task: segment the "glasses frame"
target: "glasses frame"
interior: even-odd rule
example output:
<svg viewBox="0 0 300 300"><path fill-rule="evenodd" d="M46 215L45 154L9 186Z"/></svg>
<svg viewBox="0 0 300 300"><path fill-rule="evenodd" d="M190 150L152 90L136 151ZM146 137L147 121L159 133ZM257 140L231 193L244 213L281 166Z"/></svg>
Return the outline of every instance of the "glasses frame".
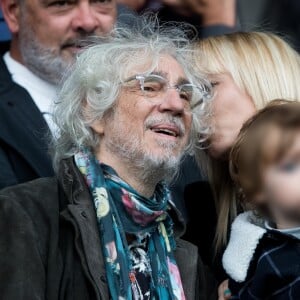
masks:
<svg viewBox="0 0 300 300"><path fill-rule="evenodd" d="M145 93L145 79L148 77L155 77L159 79L163 82L165 82L165 87L163 88L167 90L170 89L175 89L179 94L182 90L182 87L187 86L191 89L191 87L198 91L201 96L199 100L194 103L192 103L192 99L188 100L186 100L189 104L190 102L190 107L188 110L184 109L187 111L191 112L193 110L198 106L209 99L210 99L210 91L209 87L204 85L200 87L190 83L186 83L174 85L173 86L169 84L168 80L164 77L157 74L152 74L146 75L142 74L138 74L128 78L123 82L128 83L131 81L136 80L137 80L139 84L140 90Z"/></svg>

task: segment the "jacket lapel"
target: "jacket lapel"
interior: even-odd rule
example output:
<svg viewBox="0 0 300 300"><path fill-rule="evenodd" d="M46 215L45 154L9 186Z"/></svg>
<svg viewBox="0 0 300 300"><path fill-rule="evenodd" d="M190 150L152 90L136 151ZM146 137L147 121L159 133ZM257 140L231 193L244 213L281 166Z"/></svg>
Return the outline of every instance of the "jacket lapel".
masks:
<svg viewBox="0 0 300 300"><path fill-rule="evenodd" d="M62 162L60 174L59 178L63 178L64 182L63 183L65 194L70 195L68 201L67 209L69 213L75 221L76 225L75 229L79 235L82 241L77 247L82 264L82 266L86 266L85 270L88 278L90 278L92 284L97 292L98 298L96 299L109 299L109 293L107 283L105 270L106 270L102 252L102 250L98 227L95 209L88 190L82 176L77 168L74 164L72 159L70 159Z"/></svg>
<svg viewBox="0 0 300 300"><path fill-rule="evenodd" d="M48 176L53 174L52 167L50 158L47 153L50 134L48 126L41 113L26 90L13 82L4 62L3 59L0 59L0 139L21 154L37 173L41 176Z"/></svg>

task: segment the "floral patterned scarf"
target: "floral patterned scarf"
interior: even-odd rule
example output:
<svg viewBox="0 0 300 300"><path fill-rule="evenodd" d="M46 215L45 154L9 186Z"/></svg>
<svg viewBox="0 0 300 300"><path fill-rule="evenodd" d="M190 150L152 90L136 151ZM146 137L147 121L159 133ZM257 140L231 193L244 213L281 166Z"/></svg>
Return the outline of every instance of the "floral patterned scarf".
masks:
<svg viewBox="0 0 300 300"><path fill-rule="evenodd" d="M151 299L165 299L184 300L185 297L178 268L173 253L176 245L173 235L173 223L168 213L170 197L167 187L163 184L158 184L154 196L149 199L140 195L131 187L119 178L112 168L104 164L100 164L91 152L85 149L75 154L75 163L85 178L94 200L106 266L106 271L110 293L112 300L129 299L134 299L135 274L132 268L126 234L130 233L137 236L144 233L149 233L148 247L147 252L150 262L152 273L150 285Z"/></svg>

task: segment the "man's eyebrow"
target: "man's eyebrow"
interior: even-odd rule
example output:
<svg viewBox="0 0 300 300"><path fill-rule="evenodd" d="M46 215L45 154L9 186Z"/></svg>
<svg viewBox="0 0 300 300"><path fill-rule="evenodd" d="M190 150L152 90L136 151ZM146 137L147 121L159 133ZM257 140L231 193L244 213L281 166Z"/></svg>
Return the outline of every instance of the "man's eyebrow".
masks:
<svg viewBox="0 0 300 300"><path fill-rule="evenodd" d="M167 79L168 78L168 74L166 72L160 71L154 71L149 74L156 75L163 77Z"/></svg>
<svg viewBox="0 0 300 300"><path fill-rule="evenodd" d="M177 81L178 86L179 85L186 84L190 84L190 82L187 78L183 77L179 77Z"/></svg>
<svg viewBox="0 0 300 300"><path fill-rule="evenodd" d="M183 77L179 77L177 80L176 84L179 85L185 84L189 84L190 82L187 78ZM156 75L163 77L167 79L168 77L168 73L161 71L154 71L152 72L151 73L151 74Z"/></svg>

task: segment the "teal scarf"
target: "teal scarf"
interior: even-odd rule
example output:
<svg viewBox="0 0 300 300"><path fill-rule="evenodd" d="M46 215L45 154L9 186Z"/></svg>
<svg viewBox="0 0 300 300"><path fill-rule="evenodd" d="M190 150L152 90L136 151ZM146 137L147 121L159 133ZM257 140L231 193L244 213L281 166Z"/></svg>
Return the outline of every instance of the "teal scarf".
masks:
<svg viewBox="0 0 300 300"><path fill-rule="evenodd" d="M141 196L130 186L119 178L113 169L106 165L100 164L92 153L87 150L83 150L75 155L75 163L85 178L88 186L93 197L97 216L103 253L105 258L107 279L112 300L129 299L127 300L135 299L132 292L135 278L129 257L129 251L126 237L126 233L137 235L145 232L150 233L147 252L150 261L152 273L152 278L150 283L151 295L151 299L162 299L166 300L170 299L181 300L185 299L179 272L173 253L175 246L175 242L172 229L173 225L172 221L168 213L170 196L168 189L164 184L158 184L154 195L151 199Z"/></svg>

